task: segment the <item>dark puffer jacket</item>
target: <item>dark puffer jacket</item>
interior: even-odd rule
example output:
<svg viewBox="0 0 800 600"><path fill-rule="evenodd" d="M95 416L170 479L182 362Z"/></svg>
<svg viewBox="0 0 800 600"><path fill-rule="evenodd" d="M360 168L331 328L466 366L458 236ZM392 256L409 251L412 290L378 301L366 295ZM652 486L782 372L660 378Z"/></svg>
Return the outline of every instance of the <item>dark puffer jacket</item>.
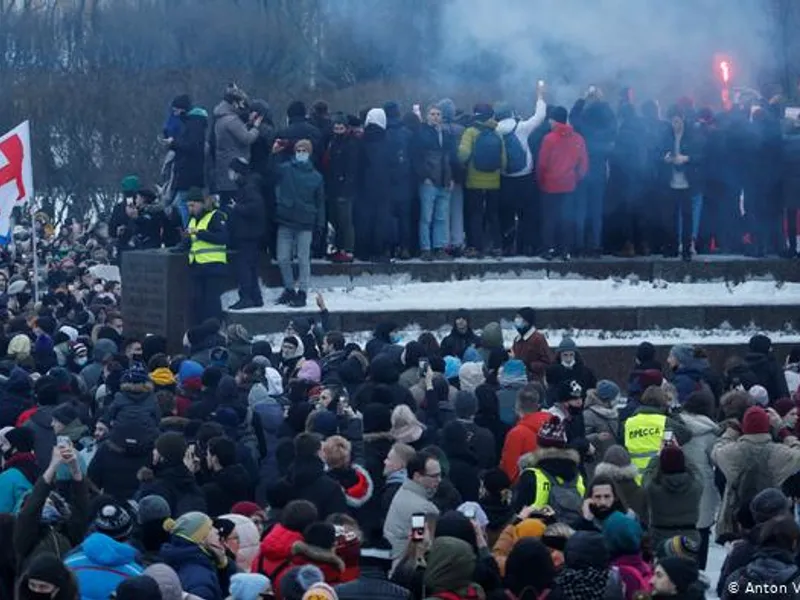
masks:
<svg viewBox="0 0 800 600"><path fill-rule="evenodd" d="M208 125L208 114L205 109L196 106L181 118L182 126L179 133L168 147L175 152L174 167L173 165L174 177L173 188L177 191L186 191L193 187L204 188L205 178L205 144Z"/></svg>
<svg viewBox="0 0 800 600"><path fill-rule="evenodd" d="M112 403L107 412L107 417L113 426L136 426L141 431L150 431L155 438L161 418L160 409L153 391L153 384L149 381L145 383L123 383L120 387L120 392L116 394Z"/></svg>
<svg viewBox="0 0 800 600"><path fill-rule="evenodd" d="M434 186L440 188L448 187L453 178L451 166L451 159L453 152L453 142L451 134L446 130L439 131L428 124L423 124L416 133L412 142L412 163L418 184L423 183L426 179L431 181Z"/></svg>
<svg viewBox="0 0 800 600"><path fill-rule="evenodd" d="M236 573L236 562L229 560L227 567L220 573L211 556L195 543L180 537L174 537L162 547L161 557L165 563L173 568L177 574L184 592L208 600L223 600L225 596L220 582L221 578L227 580L231 575Z"/></svg>
<svg viewBox="0 0 800 600"><path fill-rule="evenodd" d="M244 176L239 185L236 196L236 203L230 212L228 226L231 243L234 247L237 240L258 240L264 236L266 225L266 203L262 193L264 184L261 176L253 171Z"/></svg>
<svg viewBox="0 0 800 600"><path fill-rule="evenodd" d="M182 462L178 464L172 464L161 462L152 469L145 468L140 470L138 477L141 483L138 491L134 498L138 500L149 495L158 495L163 497L170 506L173 518L192 511L206 512L206 505L205 498L194 477Z"/></svg>
<svg viewBox="0 0 800 600"><path fill-rule="evenodd" d="M322 177L319 172L315 170L311 162L301 163L293 160L288 162L281 163L277 168L276 209L275 219L278 224L300 230L322 230L325 225L325 200Z"/></svg>
<svg viewBox="0 0 800 600"><path fill-rule="evenodd" d="M87 476L94 485L105 494L111 495L121 501L127 500L133 497L139 487L138 472L151 463L153 446L150 440L151 434L136 424L125 423L114 427L109 438L100 444L89 466Z"/></svg>
<svg viewBox="0 0 800 600"><path fill-rule="evenodd" d="M253 494L253 484L249 475L243 466L235 464L222 469L212 475L211 481L203 485L202 490L205 497L208 516L215 517L229 513L233 505L238 502L252 500Z"/></svg>

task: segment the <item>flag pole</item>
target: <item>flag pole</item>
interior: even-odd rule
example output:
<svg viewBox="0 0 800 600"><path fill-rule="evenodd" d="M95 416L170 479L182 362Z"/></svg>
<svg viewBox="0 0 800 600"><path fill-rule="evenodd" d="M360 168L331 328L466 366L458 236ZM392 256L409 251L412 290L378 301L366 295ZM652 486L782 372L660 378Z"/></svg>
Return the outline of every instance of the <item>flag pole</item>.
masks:
<svg viewBox="0 0 800 600"><path fill-rule="evenodd" d="M39 270L38 247L38 237L36 229L35 208L34 202L32 196L30 203L30 208L32 223L31 241L33 257L33 278L34 300L35 305L39 300Z"/></svg>

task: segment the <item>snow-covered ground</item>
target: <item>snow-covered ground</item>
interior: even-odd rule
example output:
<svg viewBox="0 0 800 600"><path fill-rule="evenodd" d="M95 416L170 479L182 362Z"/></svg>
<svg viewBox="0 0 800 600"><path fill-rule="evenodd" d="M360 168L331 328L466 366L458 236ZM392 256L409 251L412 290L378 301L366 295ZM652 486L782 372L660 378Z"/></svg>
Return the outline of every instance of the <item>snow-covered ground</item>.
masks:
<svg viewBox="0 0 800 600"><path fill-rule="evenodd" d="M517 279L479 279L460 281L425 283L412 283L408 282L346 287L315 287L310 294L309 302L313 304L313 294L323 292L328 308L333 312L394 311L428 309L454 309L505 308L514 309L524 305L539 308L566 308L676 306L703 306L800 305L800 283L778 283L771 281L749 281L736 285L721 282L705 283L640 282L635 276L624 279L611 278L603 280ZM280 293L280 289L261 287L266 306L253 311L285 312L288 308L273 304ZM238 293L231 291L223 295L223 306L227 307L238 299Z"/></svg>

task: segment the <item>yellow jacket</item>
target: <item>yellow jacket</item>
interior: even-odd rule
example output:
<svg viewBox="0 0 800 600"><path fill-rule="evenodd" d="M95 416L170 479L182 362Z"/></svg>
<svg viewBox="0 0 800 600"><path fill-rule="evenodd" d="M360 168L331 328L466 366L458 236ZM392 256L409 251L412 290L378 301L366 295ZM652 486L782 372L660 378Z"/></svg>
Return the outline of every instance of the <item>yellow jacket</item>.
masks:
<svg viewBox="0 0 800 600"><path fill-rule="evenodd" d="M467 176L465 186L466 189L486 190L499 190L501 173L505 170L507 162L507 157L504 143L502 150L502 166L500 170L489 173L476 171L471 160L475 141L480 131L479 127L475 126L471 126L465 130L462 136L458 151L458 155L459 161L467 166ZM477 123L495 130L497 127L497 123L493 118L482 123Z"/></svg>

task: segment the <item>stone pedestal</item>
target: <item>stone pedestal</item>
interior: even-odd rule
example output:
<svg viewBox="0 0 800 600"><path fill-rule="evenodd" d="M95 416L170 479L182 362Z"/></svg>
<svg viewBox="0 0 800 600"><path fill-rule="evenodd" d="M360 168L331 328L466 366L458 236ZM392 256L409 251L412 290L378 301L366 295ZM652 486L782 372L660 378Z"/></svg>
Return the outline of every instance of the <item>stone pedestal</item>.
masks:
<svg viewBox="0 0 800 600"><path fill-rule="evenodd" d="M191 289L186 255L161 250L157 251L132 251L122 254L121 275L123 291L122 308L126 334L141 336L148 334L162 335L167 339L169 352L180 352L182 336L189 325Z"/></svg>

